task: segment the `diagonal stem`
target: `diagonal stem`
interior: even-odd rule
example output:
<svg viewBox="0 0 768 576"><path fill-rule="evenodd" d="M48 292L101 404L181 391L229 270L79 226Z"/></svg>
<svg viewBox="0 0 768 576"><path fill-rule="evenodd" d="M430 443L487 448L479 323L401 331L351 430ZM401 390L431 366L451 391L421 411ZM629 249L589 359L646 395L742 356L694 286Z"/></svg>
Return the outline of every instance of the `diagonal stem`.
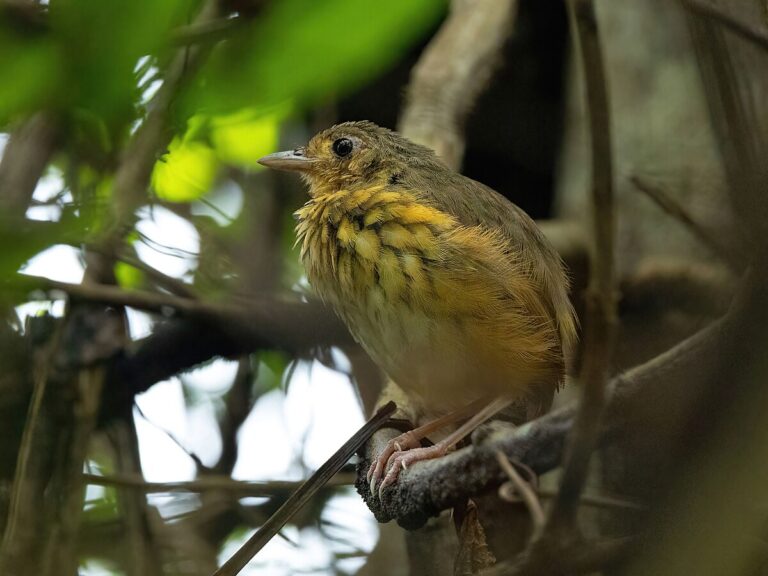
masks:
<svg viewBox="0 0 768 576"><path fill-rule="evenodd" d="M609 362L612 355L616 312L616 298L614 284L613 248L615 227L610 115L607 82L594 5L592 0L572 0L570 7L580 48L590 123L592 160L593 254L587 298L587 315L583 365L580 378L583 387L582 396L572 431L568 439L567 456L559 491L550 513L547 532L573 535L576 529L576 518L580 499L587 477L590 457L597 443L603 410L606 403L606 385Z"/></svg>
<svg viewBox="0 0 768 576"><path fill-rule="evenodd" d="M380 409L335 453L306 481L302 484L241 548L215 572L213 576L236 576L248 563L279 531L291 518L294 514L303 508L312 498L347 462L370 438L376 431L384 425L397 408L394 402L389 402Z"/></svg>

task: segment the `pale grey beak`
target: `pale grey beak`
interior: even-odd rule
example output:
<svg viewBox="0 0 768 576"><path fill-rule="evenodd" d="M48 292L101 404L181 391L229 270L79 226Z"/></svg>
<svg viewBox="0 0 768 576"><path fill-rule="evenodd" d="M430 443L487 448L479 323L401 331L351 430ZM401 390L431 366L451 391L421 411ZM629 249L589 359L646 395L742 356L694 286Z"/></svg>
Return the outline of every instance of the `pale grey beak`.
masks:
<svg viewBox="0 0 768 576"><path fill-rule="evenodd" d="M314 162L314 159L306 157L303 148L298 148L294 150L278 152L262 157L257 162L263 165L275 169L293 171L307 171Z"/></svg>

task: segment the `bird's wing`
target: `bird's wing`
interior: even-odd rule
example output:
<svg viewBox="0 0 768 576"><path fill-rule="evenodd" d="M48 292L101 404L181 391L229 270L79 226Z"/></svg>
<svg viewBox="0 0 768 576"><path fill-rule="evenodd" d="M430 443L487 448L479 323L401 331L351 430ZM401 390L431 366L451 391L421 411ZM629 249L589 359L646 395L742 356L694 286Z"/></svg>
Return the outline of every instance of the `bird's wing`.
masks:
<svg viewBox="0 0 768 576"><path fill-rule="evenodd" d="M419 190L427 190L428 199L441 209L453 215L465 226L472 227L478 226L485 229L498 231L509 246L510 251L515 257L531 263L530 273L534 281L541 287L551 313L558 326L564 348L568 351L575 342L577 333L577 322L574 310L568 295L569 280L563 261L535 223L526 213L503 196L487 186L466 177L446 171L438 175L436 183L434 173L429 176L430 185L416 173L410 185Z"/></svg>

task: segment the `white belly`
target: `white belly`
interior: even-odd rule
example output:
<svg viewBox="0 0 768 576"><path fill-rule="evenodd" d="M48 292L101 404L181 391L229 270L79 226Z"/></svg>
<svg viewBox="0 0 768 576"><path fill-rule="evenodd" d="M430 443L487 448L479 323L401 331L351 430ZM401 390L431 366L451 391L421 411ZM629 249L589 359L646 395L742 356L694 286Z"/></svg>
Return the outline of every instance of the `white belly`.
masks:
<svg viewBox="0 0 768 576"><path fill-rule="evenodd" d="M438 412L444 412L462 407L473 400L486 394L485 386L478 385L477 379L478 369L467 349L466 335L459 322L450 318L437 318L419 310L414 310L403 302L393 304L386 301L381 290L373 289L363 305L352 303L340 304L339 309L355 337L379 366L404 390L418 402Z"/></svg>

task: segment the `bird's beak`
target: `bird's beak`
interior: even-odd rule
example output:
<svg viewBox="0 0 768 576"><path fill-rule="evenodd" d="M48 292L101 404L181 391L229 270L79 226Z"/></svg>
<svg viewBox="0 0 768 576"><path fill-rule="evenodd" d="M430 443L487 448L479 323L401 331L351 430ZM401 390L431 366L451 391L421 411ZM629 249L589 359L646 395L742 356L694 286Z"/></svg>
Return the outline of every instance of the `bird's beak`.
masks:
<svg viewBox="0 0 768 576"><path fill-rule="evenodd" d="M308 171L315 160L307 157L303 148L298 148L294 150L278 152L259 158L258 163L271 168L275 169L293 171Z"/></svg>

